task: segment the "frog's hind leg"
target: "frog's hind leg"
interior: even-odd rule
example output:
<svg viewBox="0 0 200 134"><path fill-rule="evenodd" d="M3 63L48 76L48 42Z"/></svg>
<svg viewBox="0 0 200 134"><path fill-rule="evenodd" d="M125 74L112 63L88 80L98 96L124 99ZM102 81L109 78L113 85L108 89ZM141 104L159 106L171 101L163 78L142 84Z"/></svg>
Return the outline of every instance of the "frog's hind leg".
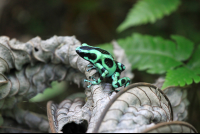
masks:
<svg viewBox="0 0 200 134"><path fill-rule="evenodd" d="M113 80L112 85L114 88L118 88L123 86L127 87L130 83L130 79L127 77L121 78L120 80L120 75L117 71L112 77Z"/></svg>

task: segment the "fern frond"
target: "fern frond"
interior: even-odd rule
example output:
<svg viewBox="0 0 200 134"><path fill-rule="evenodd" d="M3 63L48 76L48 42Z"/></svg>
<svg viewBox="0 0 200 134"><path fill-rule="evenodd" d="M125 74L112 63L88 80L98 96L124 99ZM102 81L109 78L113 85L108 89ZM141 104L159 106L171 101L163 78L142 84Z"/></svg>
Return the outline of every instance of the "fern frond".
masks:
<svg viewBox="0 0 200 134"><path fill-rule="evenodd" d="M200 76L199 77L200 71L200 59L199 61L200 53L200 46L196 49L194 54L192 56L192 54L194 47L194 43L187 39L181 36L175 35L171 36L171 38L175 41L169 40L167 40L160 37L146 36L139 34L133 34L132 36L127 38L118 40L119 45L124 49L128 58L132 65L132 69L145 70L149 73L154 74L162 74L167 72L167 75L166 80L163 87L164 88L168 86L179 86L177 85L183 86L187 84L191 84L193 81L193 79L196 83L200 82L199 80ZM184 62L183 61L189 60L187 59L191 57L191 59L187 65L186 66ZM109 48L109 50L111 49L110 44L105 44L104 48Z"/></svg>
<svg viewBox="0 0 200 134"><path fill-rule="evenodd" d="M132 64L132 68L135 69L143 70L147 70L148 73L157 74L161 74L166 72L166 71L178 66L183 65L182 61L187 60L187 59L192 53L193 47L193 43L187 39L183 37L177 36L173 36L173 39L176 39L176 43L170 40L166 40L160 37L146 36L138 34L133 34L133 36L129 37L128 38L119 40L118 42L123 49L125 50L129 60ZM182 47L182 45L185 40L186 42ZM178 54L181 52L181 55ZM185 49L183 47L184 45ZM184 51L181 50L184 49Z"/></svg>
<svg viewBox="0 0 200 134"><path fill-rule="evenodd" d="M200 69L200 44L197 48L196 50L195 48L195 51L187 65L188 67L194 70L196 70Z"/></svg>
<svg viewBox="0 0 200 134"><path fill-rule="evenodd" d="M130 27L139 25L149 23L153 23L157 20L162 18L166 15L168 15L177 9L180 4L180 0L139 0L129 12L125 20L117 29L118 32L121 32Z"/></svg>
<svg viewBox="0 0 200 134"><path fill-rule="evenodd" d="M199 83L200 81L200 59L199 61L200 53L200 46L198 46L198 47L195 51L191 58L191 59L186 66L178 68L177 69L168 71L167 74L166 78L165 83L164 83L162 88L165 88L169 86L185 86L186 84L189 85L193 83L193 80L195 83Z"/></svg>
<svg viewBox="0 0 200 134"><path fill-rule="evenodd" d="M164 89L165 88L169 86L185 86L186 84L189 85L193 83L194 80L195 83L199 83L200 81L200 74L194 70L192 70L188 68L184 67L180 67L180 68L173 70L169 70L167 73L166 79L164 83L162 88Z"/></svg>
<svg viewBox="0 0 200 134"><path fill-rule="evenodd" d="M154 74L161 74L165 73L169 70L179 66L183 65L183 61L187 60L191 55L193 50L194 46L193 42L185 38L180 36L174 35L171 37L174 41L164 39L160 37L156 37L152 36L137 34L133 34L133 35L124 39L120 39L117 41L122 48L124 49L129 60L132 65L132 69L145 70L149 73ZM111 44L105 44L103 45L98 45L102 48L111 51Z"/></svg>
<svg viewBox="0 0 200 134"><path fill-rule="evenodd" d="M184 38L181 36L176 35L172 35L171 38L177 42L177 48L176 55L175 55L178 60L182 61L186 60L191 56L193 49L193 42L189 41L188 39Z"/></svg>

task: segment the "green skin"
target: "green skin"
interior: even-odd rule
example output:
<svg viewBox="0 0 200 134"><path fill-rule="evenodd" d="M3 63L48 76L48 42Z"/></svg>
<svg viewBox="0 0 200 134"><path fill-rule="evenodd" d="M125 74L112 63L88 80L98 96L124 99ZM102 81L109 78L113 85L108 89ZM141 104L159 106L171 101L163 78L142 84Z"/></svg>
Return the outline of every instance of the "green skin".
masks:
<svg viewBox="0 0 200 134"><path fill-rule="evenodd" d="M88 71L92 69L97 69L100 74L101 75L99 79L97 80L92 77L92 79L95 81L84 80L85 82L89 82L92 84L88 86L88 88L92 85L96 85L101 83L104 78L107 77L112 78L113 82L112 81L112 85L114 88L118 88L123 86L127 87L130 83L130 79L127 77L121 78L120 80L120 76L121 72L125 70L125 66L122 64L114 60L114 59L110 53L105 50L102 49L97 47L93 47L88 45L84 43L82 46L76 48L76 50L77 54L83 58L91 63L93 65L88 65L88 67L92 67L86 71Z"/></svg>

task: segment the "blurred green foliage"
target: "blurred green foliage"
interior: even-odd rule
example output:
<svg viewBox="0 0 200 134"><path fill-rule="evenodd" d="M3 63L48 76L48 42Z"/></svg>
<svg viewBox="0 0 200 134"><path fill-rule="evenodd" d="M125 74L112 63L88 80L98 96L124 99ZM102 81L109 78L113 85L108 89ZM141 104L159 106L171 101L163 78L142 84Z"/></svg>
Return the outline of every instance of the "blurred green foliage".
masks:
<svg viewBox="0 0 200 134"><path fill-rule="evenodd" d="M127 55L129 60L132 64L133 69L145 70L149 73L154 74L162 74L168 72L165 83L164 82L163 88L170 86L183 86L192 84L193 82L198 83L200 82L200 78L199 73L196 68L200 68L200 66L197 60L192 63L189 60L190 64L197 64L198 66L195 68L187 68L187 64L186 66L185 63L191 56L194 49L194 43L187 39L183 37L179 36L170 36L175 42L169 40L165 40L160 37L147 36L143 36L138 34L134 34L133 36L118 40L119 45L124 49ZM180 3L179 0L139 0L133 7L128 14L124 22L118 27L118 31L122 31L132 26L135 26L147 23L148 22L155 23L156 20L164 16L164 15L168 15L177 8ZM105 48L110 49L111 45L107 44ZM197 59L198 55L192 58L193 59ZM179 66L181 68L174 69Z"/></svg>
<svg viewBox="0 0 200 134"><path fill-rule="evenodd" d="M59 96L60 94L64 93L64 92L66 89L67 88L65 82L57 83L59 82L53 82L51 83L52 87L50 88L45 89L45 90L44 92L39 94L30 100L30 102L38 102L47 101L54 98L55 97Z"/></svg>
<svg viewBox="0 0 200 134"><path fill-rule="evenodd" d="M133 8L131 8L126 18L123 22L117 29L118 32L124 31L126 29L132 26L135 26L148 23L148 22L153 23L155 23L155 21L162 18L166 15L168 15L172 12L177 9L177 8L180 4L180 0L140 0L135 4Z"/></svg>
<svg viewBox="0 0 200 134"><path fill-rule="evenodd" d="M192 84L193 82L198 83L200 82L200 46L198 46L194 51L194 52L187 64L185 64L185 65L175 69L176 70L169 70L167 74L165 84L164 82L163 88L171 85L178 86L178 85L183 86ZM187 49L186 46L185 49Z"/></svg>
<svg viewBox="0 0 200 134"><path fill-rule="evenodd" d="M132 36L122 39L118 40L119 45L124 49L131 64L133 69L137 69L141 71L146 70L148 73L153 74L163 74L167 72L167 75L166 80L162 88L165 88L169 86L184 86L187 84L189 85L193 83L194 79L195 83L199 83L200 81L199 71L196 70L200 68L198 57L199 59L199 51L196 51L189 62L190 65L186 65L185 63L191 56L194 49L194 43L187 39L181 36L174 35L170 37L175 41L173 41L164 39L160 37L146 36L139 34L133 34ZM99 45L99 47L101 47L105 49L110 51L112 50L111 45L112 44L105 44L103 45ZM196 67L187 68L188 66L192 66L193 65ZM178 69L176 68L179 67Z"/></svg>

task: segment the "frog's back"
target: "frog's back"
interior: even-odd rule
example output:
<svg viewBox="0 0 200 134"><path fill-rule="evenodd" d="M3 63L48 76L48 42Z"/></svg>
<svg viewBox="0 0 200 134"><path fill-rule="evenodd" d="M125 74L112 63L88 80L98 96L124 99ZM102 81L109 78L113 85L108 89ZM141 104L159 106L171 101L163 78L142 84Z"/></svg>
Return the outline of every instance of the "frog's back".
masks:
<svg viewBox="0 0 200 134"><path fill-rule="evenodd" d="M102 65L109 73L105 76L108 77L112 76L115 72L117 68L117 66L111 54L103 54L101 58L102 60Z"/></svg>
<svg viewBox="0 0 200 134"><path fill-rule="evenodd" d="M94 47L94 49L100 52L102 53L100 54L104 54L109 56L113 58L114 59L112 55L107 51L98 47Z"/></svg>

